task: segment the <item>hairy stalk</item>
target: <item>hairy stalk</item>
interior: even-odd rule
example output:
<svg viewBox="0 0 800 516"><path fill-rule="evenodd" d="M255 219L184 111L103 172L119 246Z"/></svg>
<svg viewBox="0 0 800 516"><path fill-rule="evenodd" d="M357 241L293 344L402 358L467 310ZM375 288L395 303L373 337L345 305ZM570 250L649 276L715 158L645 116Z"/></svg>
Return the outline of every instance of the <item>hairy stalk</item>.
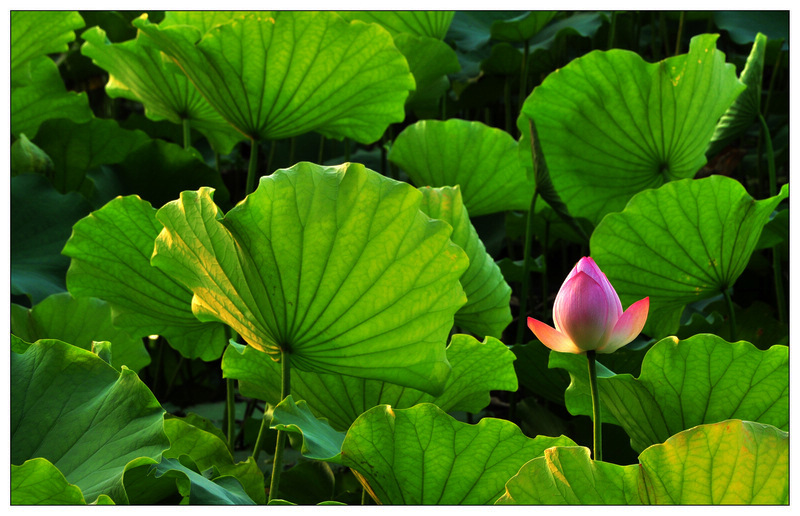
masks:
<svg viewBox="0 0 800 516"><path fill-rule="evenodd" d="M731 342L735 342L739 340L738 335L736 322L734 308L730 294L727 289L723 289L722 293L723 293L725 299L729 314L730 334L730 338Z"/></svg>
<svg viewBox="0 0 800 516"><path fill-rule="evenodd" d="M274 455L272 472L269 491L269 501L273 500L276 496L278 492L280 483L280 477L282 472L283 454L285 445L286 431L279 430L277 434L276 450ZM290 381L291 366L290 361L290 353L286 351L282 350L281 355L281 372L282 376L281 393L281 401L291 394Z"/></svg>
<svg viewBox="0 0 800 516"><path fill-rule="evenodd" d="M592 400L593 439L593 459L596 461L602 461L602 434L599 392L597 383L596 364L596 351L592 350L586 352L588 363L588 368L591 392Z"/></svg>
<svg viewBox="0 0 800 516"><path fill-rule="evenodd" d="M251 143L251 147L246 184L245 196L246 196L253 192L255 188L256 179L258 164L258 151L259 149L258 140L252 138Z"/></svg>
<svg viewBox="0 0 800 516"><path fill-rule="evenodd" d="M523 247L524 252L523 263L523 273L521 290L519 298L519 305L520 309L518 322L516 343L520 345L523 341L524 330L526 326L529 290L530 286L530 279L531 251L533 236L533 221L536 201L538 196L538 187L534 192L527 218L525 241Z"/></svg>
<svg viewBox="0 0 800 516"><path fill-rule="evenodd" d="M685 14L683 10L680 14L679 22L676 39L675 51L674 55L680 55L681 41L684 24Z"/></svg>
<svg viewBox="0 0 800 516"><path fill-rule="evenodd" d="M786 315L785 296L783 283L782 266L777 246L772 247L773 271L778 312L778 318L780 322L786 322ZM769 193L770 197L777 195L777 183L775 166L774 161L774 153L770 133L765 118L759 114L759 118L764 136L764 140L766 145L769 182Z"/></svg>
<svg viewBox="0 0 800 516"><path fill-rule="evenodd" d="M183 145L185 150L189 150L191 147L191 129L190 122L188 118L184 118L182 121L183 135Z"/></svg>

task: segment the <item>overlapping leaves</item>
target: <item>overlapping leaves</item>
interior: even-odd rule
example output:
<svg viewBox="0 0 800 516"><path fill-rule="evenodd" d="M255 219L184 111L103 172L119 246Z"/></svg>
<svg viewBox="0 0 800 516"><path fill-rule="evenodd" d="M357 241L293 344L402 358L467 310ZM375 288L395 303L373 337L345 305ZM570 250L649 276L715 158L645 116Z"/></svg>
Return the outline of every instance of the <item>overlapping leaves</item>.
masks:
<svg viewBox="0 0 800 516"><path fill-rule="evenodd" d="M725 63L725 57L715 46L717 35L706 34L692 38L689 52L650 65L635 53L623 50L593 51L551 74L525 101L518 123L519 130L529 139L529 118L535 121L553 184L573 216L586 218L596 224L607 213L621 210L632 196L643 189L657 187L670 180L692 177L705 162L705 151L718 120L745 87L736 77L733 65ZM524 137L520 147L525 153L529 147ZM528 166L529 160L522 158L523 165Z"/></svg>
<svg viewBox="0 0 800 516"><path fill-rule="evenodd" d="M397 137L388 158L404 169L416 186L460 186L464 204L472 216L514 209L528 210L533 192L533 183L529 181L517 158L517 144L509 134L478 122L470 122L458 119L452 119L444 122L432 120L420 121L407 128Z"/></svg>
<svg viewBox="0 0 800 516"><path fill-rule="evenodd" d="M119 197L75 224L72 235L62 252L72 259L67 274L67 285L72 295L81 297L90 296L100 298L110 303L114 311L114 323L135 336L164 335L173 347L187 357L211 360L221 357L226 341L223 326L218 323L204 323L197 320L191 312L192 293L166 274L150 265L155 239L163 227L156 219L156 211L149 203L136 196Z"/></svg>
<svg viewBox="0 0 800 516"><path fill-rule="evenodd" d="M428 219L419 209L421 194L407 184L395 182L354 163L331 168L302 163L261 179L258 189L224 217L212 200L210 189L182 193L181 199L165 205L156 215L164 227L156 242L152 263L194 291L192 310L201 321L219 320L228 324L251 345L270 354L291 353L292 366L307 371L335 373L395 383L436 394L440 393L449 374L444 343L455 313L466 300L458 280L469 263L462 250L448 239L452 230L445 222Z"/></svg>
<svg viewBox="0 0 800 516"><path fill-rule="evenodd" d="M152 44L176 61L186 75L213 107L231 124L251 139L280 139L315 131L332 138L348 137L367 144L378 140L390 123L402 121L404 117L404 101L415 85L406 62L385 30L374 24L349 24L333 12L295 12L283 11L271 17L255 14L237 17L232 22L214 26L201 38L198 29L187 25L175 25L164 28L151 24L143 17L133 23L150 39Z"/></svg>
<svg viewBox="0 0 800 516"><path fill-rule="evenodd" d="M102 494L106 494L116 501L127 501L122 484L122 476L128 463L141 457L156 459L170 445L163 431L163 410L153 395L131 370L123 368L120 374L94 354L58 340L41 340L31 344L23 353L11 352L11 464L20 465L28 459L41 457L52 463L64 476L68 482L79 487L87 501L93 501Z"/></svg>
<svg viewBox="0 0 800 516"><path fill-rule="evenodd" d="M645 332L657 339L677 332L681 313L687 304L716 295L731 287L746 267L764 226L778 203L788 195L788 185L784 185L779 195L759 201L754 200L739 182L723 176L713 176L703 179L672 182L654 190L646 190L636 195L621 213L608 214L591 236L591 254L615 288L624 306L650 295L650 312Z"/></svg>
<svg viewBox="0 0 800 516"><path fill-rule="evenodd" d="M453 368L441 394L436 396L390 383L347 376L300 371L292 372L292 391L294 399L306 401L311 411L317 416L329 420L331 425L339 430L346 430L360 414L377 405L389 404L396 408L407 408L419 403L427 402L434 403L445 411L459 410L477 413L489 404L491 391L500 390L513 391L517 390L517 381L512 364L514 356L503 343L489 336L481 343L469 335L455 334L447 349L447 360ZM276 404L280 401L280 366L255 349L234 344L225 351L222 366L225 377L238 379L241 394Z"/></svg>
<svg viewBox="0 0 800 516"><path fill-rule="evenodd" d="M747 342L728 343L716 335L705 334L679 341L674 337L664 339L650 349L642 363L641 374L637 379L628 374L607 374L597 380L603 411L612 416L615 423L621 425L630 437L632 447L640 452L651 445L665 441L671 435L700 424L714 423L727 419L742 419L771 425L782 430L788 430L789 376L788 347L777 345L763 351ZM572 382L565 395L568 409L575 414L591 414L585 360L584 356L551 353L550 366L569 370Z"/></svg>
<svg viewBox="0 0 800 516"><path fill-rule="evenodd" d="M673 436L664 443L650 447L641 454L637 465L620 466L591 460L587 447L556 447L545 450L544 456L530 461L506 485L506 493L499 499L498 504L600 504L619 505L632 504L695 505L788 504L788 434L768 425L738 420L728 420L719 423L699 426Z"/></svg>

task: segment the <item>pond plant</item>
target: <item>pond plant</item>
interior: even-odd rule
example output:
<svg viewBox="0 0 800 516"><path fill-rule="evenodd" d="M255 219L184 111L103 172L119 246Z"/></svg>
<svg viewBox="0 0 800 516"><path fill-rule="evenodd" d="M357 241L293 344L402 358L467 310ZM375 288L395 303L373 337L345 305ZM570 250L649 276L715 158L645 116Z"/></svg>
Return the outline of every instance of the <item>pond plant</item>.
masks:
<svg viewBox="0 0 800 516"><path fill-rule="evenodd" d="M360 11L249 12L11 11L11 307L10 397L11 503L15 505L106 504L358 505L369 504L691 504L789 504L788 212L788 12Z"/></svg>

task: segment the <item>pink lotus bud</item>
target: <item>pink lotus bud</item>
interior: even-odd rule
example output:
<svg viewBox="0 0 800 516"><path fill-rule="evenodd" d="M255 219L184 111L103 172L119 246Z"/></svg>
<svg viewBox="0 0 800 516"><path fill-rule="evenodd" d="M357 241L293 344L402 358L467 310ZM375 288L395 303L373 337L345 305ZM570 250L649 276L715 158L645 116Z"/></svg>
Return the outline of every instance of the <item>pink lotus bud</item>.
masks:
<svg viewBox="0 0 800 516"><path fill-rule="evenodd" d="M544 345L555 351L580 354L593 349L599 353L611 353L632 341L641 331L646 321L649 308L649 296L633 304L624 313L618 296L605 275L590 257L583 257L575 266L564 281L556 297L553 312L554 328L533 318L528 317L528 327Z"/></svg>

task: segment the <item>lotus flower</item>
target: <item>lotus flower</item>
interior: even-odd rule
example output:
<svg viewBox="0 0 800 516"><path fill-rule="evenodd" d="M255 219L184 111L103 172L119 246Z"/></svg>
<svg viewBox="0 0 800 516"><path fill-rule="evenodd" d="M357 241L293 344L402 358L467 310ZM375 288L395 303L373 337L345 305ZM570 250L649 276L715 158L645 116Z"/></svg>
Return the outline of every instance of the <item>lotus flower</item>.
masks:
<svg viewBox="0 0 800 516"><path fill-rule="evenodd" d="M590 257L583 257L570 272L558 292L553 309L554 328L533 318L528 317L528 327L544 345L553 350L561 352L580 354L593 349L598 353L611 353L632 341L641 331L645 323L649 308L649 296L632 304L624 313L618 295L604 274Z"/></svg>

